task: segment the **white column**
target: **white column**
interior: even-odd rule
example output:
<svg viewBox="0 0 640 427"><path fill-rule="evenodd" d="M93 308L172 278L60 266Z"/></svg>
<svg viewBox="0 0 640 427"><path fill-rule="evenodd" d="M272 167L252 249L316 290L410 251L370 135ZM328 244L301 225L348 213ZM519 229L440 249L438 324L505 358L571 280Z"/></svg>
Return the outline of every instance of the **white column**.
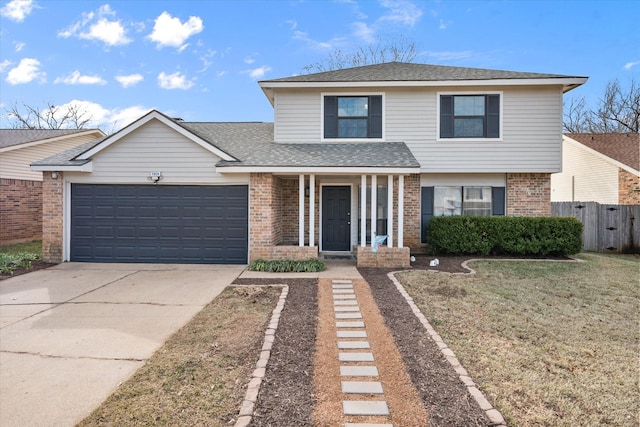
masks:
<svg viewBox="0 0 640 427"><path fill-rule="evenodd" d="M304 221L305 211L304 207L305 205L304 199L305 197L305 179L303 174L300 174L299 177L299 246L304 246L304 227L305 219Z"/></svg>
<svg viewBox="0 0 640 427"><path fill-rule="evenodd" d="M398 232L397 241L398 239L397 247L402 248L403 246L403 231L404 221L403 217L404 209L404 176L399 174L398 202Z"/></svg>
<svg viewBox="0 0 640 427"><path fill-rule="evenodd" d="M310 176L309 191L310 195L309 210L309 246L311 247L315 246L315 175L311 174Z"/></svg>
<svg viewBox="0 0 640 427"><path fill-rule="evenodd" d="M377 176L372 174L371 179L371 222L370 226L371 234L371 247L373 247L374 242L374 238L376 234L377 216Z"/></svg>
<svg viewBox="0 0 640 427"><path fill-rule="evenodd" d="M361 202L360 210L361 221L360 228L361 240L360 247L366 247L366 193L367 175L361 175L361 191L360 204Z"/></svg>
<svg viewBox="0 0 640 427"><path fill-rule="evenodd" d="M387 195L388 193L387 204L388 208L387 217L387 236L388 234L387 243L387 247L393 247L393 226L394 220L393 197L393 185L394 179L393 175L388 175L388 188Z"/></svg>

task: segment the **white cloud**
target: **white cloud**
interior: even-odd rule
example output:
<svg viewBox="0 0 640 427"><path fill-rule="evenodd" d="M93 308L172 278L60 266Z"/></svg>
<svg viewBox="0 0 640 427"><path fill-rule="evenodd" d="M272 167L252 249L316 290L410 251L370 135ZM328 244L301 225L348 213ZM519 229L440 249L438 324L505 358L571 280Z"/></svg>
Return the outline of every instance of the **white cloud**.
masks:
<svg viewBox="0 0 640 427"><path fill-rule="evenodd" d="M188 21L182 23L179 18L171 16L168 12L164 11L155 21L154 27L152 33L147 37L151 40L157 43L158 48L168 46L185 49L184 42L191 36L195 34L200 33L203 29L202 19L196 16L191 16Z"/></svg>
<svg viewBox="0 0 640 427"><path fill-rule="evenodd" d="M120 75L115 77L116 80L120 83L123 88L127 88L135 85L142 81L143 81L144 77L140 74L132 74L128 75Z"/></svg>
<svg viewBox="0 0 640 427"><path fill-rule="evenodd" d="M256 79L262 78L267 72L271 71L272 68L268 66L264 66L251 70L248 71L248 72L251 78Z"/></svg>
<svg viewBox="0 0 640 427"><path fill-rule="evenodd" d="M441 30L443 30L447 28L452 22L453 21L445 21L442 19L440 19L439 28Z"/></svg>
<svg viewBox="0 0 640 427"><path fill-rule="evenodd" d="M0 63L0 73L4 72L4 70L8 68L12 63L12 62L8 60L5 60Z"/></svg>
<svg viewBox="0 0 640 427"><path fill-rule="evenodd" d="M22 22L31 12L33 8L33 0L12 0L0 9L0 15L17 22Z"/></svg>
<svg viewBox="0 0 640 427"><path fill-rule="evenodd" d="M373 43L375 40L375 29L365 23L361 22L356 22L351 26L353 26L355 35L367 43Z"/></svg>
<svg viewBox="0 0 640 427"><path fill-rule="evenodd" d="M444 51L440 52L428 51L424 53L430 58L434 58L437 61L449 61L466 59L471 57L474 55L473 51L467 51Z"/></svg>
<svg viewBox="0 0 640 427"><path fill-rule="evenodd" d="M624 66L623 68L626 70L629 70L634 67L640 65L640 61L634 61L632 62L627 62Z"/></svg>
<svg viewBox="0 0 640 427"><path fill-rule="evenodd" d="M29 83L34 80L37 79L41 82L46 81L46 73L40 70L40 63L37 59L31 58L23 58L18 65L10 70L7 76L6 80L9 84L14 85Z"/></svg>
<svg viewBox="0 0 640 427"><path fill-rule="evenodd" d="M104 85L108 83L100 77L96 75L82 75L77 69L68 75L63 77L59 77L54 80L54 84L58 84L60 83L70 85Z"/></svg>
<svg viewBox="0 0 640 427"><path fill-rule="evenodd" d="M22 51L26 45L26 43L22 42L15 41L14 43L15 51L18 52Z"/></svg>
<svg viewBox="0 0 640 427"><path fill-rule="evenodd" d="M209 49L206 53L201 56L200 59L203 63L203 68L199 70L196 72L201 73L207 70L213 63L213 59L217 52L213 50Z"/></svg>
<svg viewBox="0 0 640 427"><path fill-rule="evenodd" d="M133 41L126 34L126 29L120 20L111 20L107 17L115 16L115 12L111 9L109 5L105 4L99 8L96 12L86 12L82 14L82 19L76 22L64 30L59 31L58 36L64 38L75 36L82 39L91 40L97 40L102 42L109 46L114 46L125 45Z"/></svg>
<svg viewBox="0 0 640 427"><path fill-rule="evenodd" d="M180 89L185 90L189 89L195 85L194 80L190 80L184 75L178 72L172 74L168 74L161 72L157 78L158 84L161 88L166 89Z"/></svg>
<svg viewBox="0 0 640 427"><path fill-rule="evenodd" d="M248 56L244 58L243 62L247 64L251 64L255 62L255 59L250 56Z"/></svg>
<svg viewBox="0 0 640 427"><path fill-rule="evenodd" d="M387 13L381 17L381 20L411 26L415 25L422 15L422 10L417 6L411 2L406 0L382 0L380 3L382 7L388 9Z"/></svg>
<svg viewBox="0 0 640 427"><path fill-rule="evenodd" d="M88 127L101 127L107 132L119 130L147 113L151 109L138 105L122 108L108 109L99 104L90 101L82 100L73 100L65 104L58 106L58 112L67 112L69 107L74 107L79 111L85 113L87 117L92 117Z"/></svg>

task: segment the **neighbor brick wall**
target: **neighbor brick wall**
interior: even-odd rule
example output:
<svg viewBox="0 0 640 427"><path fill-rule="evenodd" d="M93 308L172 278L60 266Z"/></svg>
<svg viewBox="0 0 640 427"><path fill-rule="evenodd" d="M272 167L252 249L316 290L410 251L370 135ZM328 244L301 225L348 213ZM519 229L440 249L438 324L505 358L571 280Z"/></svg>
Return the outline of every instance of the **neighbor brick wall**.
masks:
<svg viewBox="0 0 640 427"><path fill-rule="evenodd" d="M420 174L412 174L404 177L404 227L403 246L409 246L413 251L418 251L422 245L420 236L421 228L421 199ZM395 246L397 243L397 231L393 241ZM397 215L397 205L396 205L394 214Z"/></svg>
<svg viewBox="0 0 640 427"><path fill-rule="evenodd" d="M618 204L625 205L640 205L640 191L633 191L636 189L640 189L640 177L619 167L618 172Z"/></svg>
<svg viewBox="0 0 640 427"><path fill-rule="evenodd" d="M550 180L550 174L546 173L508 173L506 178L507 186L507 203L506 212L507 216L531 216L535 217L551 215Z"/></svg>
<svg viewBox="0 0 640 427"><path fill-rule="evenodd" d="M63 191L64 187L63 178L63 173L58 173L59 177L53 180L49 172L43 172L42 202L43 222L42 228L43 238L43 260L49 262L61 262L63 258Z"/></svg>
<svg viewBox="0 0 640 427"><path fill-rule="evenodd" d="M10 179L1 178L0 183L0 244L5 245L42 239L42 181L37 181Z"/></svg>

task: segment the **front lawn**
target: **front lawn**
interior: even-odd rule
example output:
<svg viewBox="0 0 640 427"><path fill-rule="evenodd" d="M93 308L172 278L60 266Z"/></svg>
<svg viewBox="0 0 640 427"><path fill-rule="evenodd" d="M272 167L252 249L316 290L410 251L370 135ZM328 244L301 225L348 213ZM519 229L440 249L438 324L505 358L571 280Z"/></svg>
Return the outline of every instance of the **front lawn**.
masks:
<svg viewBox="0 0 640 427"><path fill-rule="evenodd" d="M640 257L581 254L582 263L483 261L471 264L478 274L464 276L416 271L402 273L397 276L428 319L510 425L568 426L579 425L637 426L640 405L638 353L640 341L640 288L639 283Z"/></svg>

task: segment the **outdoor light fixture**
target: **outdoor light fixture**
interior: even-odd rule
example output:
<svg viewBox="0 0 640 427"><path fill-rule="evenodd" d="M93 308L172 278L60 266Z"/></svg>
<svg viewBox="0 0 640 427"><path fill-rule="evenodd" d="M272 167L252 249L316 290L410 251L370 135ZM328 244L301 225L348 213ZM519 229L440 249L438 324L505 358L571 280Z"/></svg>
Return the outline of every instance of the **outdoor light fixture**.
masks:
<svg viewBox="0 0 640 427"><path fill-rule="evenodd" d="M310 189L309 187L305 187L305 190L304 191L305 197L310 197Z"/></svg>
<svg viewBox="0 0 640 427"><path fill-rule="evenodd" d="M58 173L54 171L55 172L51 172L51 178L53 179L57 179L59 175L58 174Z"/></svg>
<svg viewBox="0 0 640 427"><path fill-rule="evenodd" d="M151 171L153 172L149 172L148 180L153 182L154 185L158 185L157 184L162 178L162 172L156 171Z"/></svg>

